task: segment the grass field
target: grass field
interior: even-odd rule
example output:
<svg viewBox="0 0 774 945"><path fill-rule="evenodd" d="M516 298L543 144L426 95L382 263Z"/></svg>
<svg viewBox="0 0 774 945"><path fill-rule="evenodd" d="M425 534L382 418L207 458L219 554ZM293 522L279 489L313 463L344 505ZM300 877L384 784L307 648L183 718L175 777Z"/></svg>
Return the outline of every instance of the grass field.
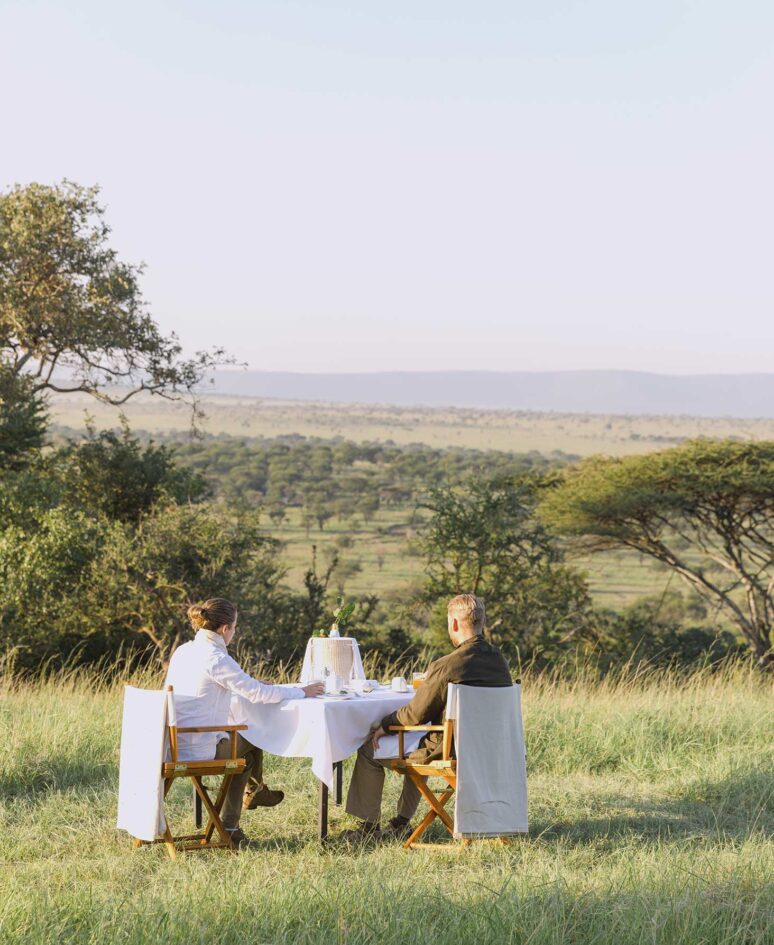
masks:
<svg viewBox="0 0 774 945"><path fill-rule="evenodd" d="M354 405L217 396L204 396L201 403L207 416L202 426L207 433L272 437L289 434L328 438L337 436L357 442L390 440L400 445L423 443L437 448L450 446L523 452L535 450L548 454L556 450L582 456L597 453L620 455L664 448L691 437L739 437L745 439L774 439L774 420L746 420L718 418L568 414L523 411ZM184 405L145 396L130 400L123 409L135 429L157 433L186 432L190 427L190 411ZM85 413L92 415L99 428L118 424L119 410L98 403L85 395L57 395L51 402L52 421L73 428L83 428Z"/></svg>
<svg viewBox="0 0 774 945"><path fill-rule="evenodd" d="M292 509L280 528L270 528L272 534L284 543L283 558L288 568L288 582L297 589L301 589L303 576L312 559L312 547L316 547L322 566L335 548L344 561L357 562L362 570L346 579L346 593L353 595L374 593L387 598L404 596L423 580L423 560L411 553L415 527L411 508L388 507L379 510L371 521L365 522L360 517L344 522L330 520L322 531L315 526L308 530L303 526L300 510ZM646 595L661 594L666 587L682 591L680 582L670 578L670 573L656 562L633 553L615 552L575 559L572 563L586 574L595 602L601 606L619 609Z"/></svg>
<svg viewBox="0 0 774 945"><path fill-rule="evenodd" d="M464 851L449 843L442 852L406 852L394 847L320 850L315 841L315 786L306 761L267 759L271 783L287 790L286 802L274 810L246 813L242 825L258 844L235 857L221 851L190 855L172 864L161 847L132 850L127 837L114 831L121 687L93 679L66 677L31 685L5 684L0 693L0 816L4 841L0 850L0 941L9 945L48 943L278 943L403 945L407 942L657 945L764 945L772 942L774 915L774 776L771 751L774 721L770 683L741 667L718 675L700 674L684 680L667 675L615 681L525 679L524 691L530 786L530 835L502 847L481 842ZM172 813L179 826L189 810L189 793L181 787L173 796ZM388 802L397 796L398 778L388 778ZM346 822L334 807L333 834Z"/></svg>

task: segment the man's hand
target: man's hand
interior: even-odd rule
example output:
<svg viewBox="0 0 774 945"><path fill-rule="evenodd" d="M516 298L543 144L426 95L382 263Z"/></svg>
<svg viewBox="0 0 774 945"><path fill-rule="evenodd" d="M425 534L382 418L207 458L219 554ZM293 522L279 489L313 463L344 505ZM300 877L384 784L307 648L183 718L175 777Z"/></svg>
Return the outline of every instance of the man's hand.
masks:
<svg viewBox="0 0 774 945"><path fill-rule="evenodd" d="M371 738L371 742L373 750L376 751L379 745L380 738L387 734L383 727L381 725L372 732Z"/></svg>
<svg viewBox="0 0 774 945"><path fill-rule="evenodd" d="M320 682L314 682L302 688L305 698L313 698L322 695L324 692L324 684Z"/></svg>

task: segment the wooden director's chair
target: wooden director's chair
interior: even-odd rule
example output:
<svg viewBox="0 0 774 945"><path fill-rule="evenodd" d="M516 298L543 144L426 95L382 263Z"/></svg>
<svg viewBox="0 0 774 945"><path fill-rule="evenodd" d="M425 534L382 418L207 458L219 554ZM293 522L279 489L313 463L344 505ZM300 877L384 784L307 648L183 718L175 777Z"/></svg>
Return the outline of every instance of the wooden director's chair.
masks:
<svg viewBox="0 0 774 945"><path fill-rule="evenodd" d="M166 816L166 824L163 836L153 841L133 839L133 846L139 847L146 843L165 843L171 859L176 859L178 851L224 848L234 850L230 834L224 827L220 815L228 789L234 777L243 772L246 766L246 759L237 757L237 732L246 730L247 725L228 725L181 727L177 725L175 711L173 686L167 686L167 732L170 760L162 762L163 794L165 799L176 779L191 778L194 790L208 814L208 822L201 833L173 836ZM205 733L210 732L228 732L230 739L230 758L224 759L189 760L180 761L178 757L178 736L182 734ZM202 780L206 776L223 776L216 800L212 800Z"/></svg>
<svg viewBox="0 0 774 945"><path fill-rule="evenodd" d="M420 847L437 849L439 844L417 843L434 820L439 819L450 834L461 839L464 846L469 846L471 836L505 843L505 837L527 832L526 799L526 773L520 703L520 679L514 686L495 689L450 685L446 719L441 725L390 726L388 731L398 733L398 758L386 760L387 767L411 781L431 808L402 846L407 849ZM456 727L455 718L458 696L469 704L471 698L481 707L481 699L500 699L497 703L485 702L486 733L492 733L492 741L487 736L481 744L469 745L464 755L468 763L468 777L471 763L481 770L503 769L503 759L509 758L511 767L506 768L514 777L506 793L505 804L510 806L507 821L500 818L494 831L488 832L493 825L480 825L474 829L487 832L455 833L455 823L445 807L458 788L458 762L454 755L455 743L459 749L460 731ZM442 755L440 759L427 762L410 760L405 754L405 736L407 732L442 732ZM426 778L438 777L447 783L438 795L428 786ZM502 790L502 784L495 779L492 783L495 791ZM507 722L506 712L512 721L511 727L499 723ZM489 711L497 715L490 723ZM457 796L458 815L461 795ZM454 699L454 713L449 711Z"/></svg>
<svg viewBox="0 0 774 945"><path fill-rule="evenodd" d="M445 807L455 791L457 785L456 760L452 756L454 733L454 720L448 719L441 725L399 726L390 726L388 731L398 733L398 757L387 761L387 767L411 780L431 808L403 845L405 849L414 848L435 848L435 844L417 843L419 839L435 819L440 819L450 834L454 833L452 820ZM419 732L428 733L434 731L442 731L442 758L425 764L415 763L405 757L405 732ZM432 776L439 777L446 781L447 787L438 796L433 792L424 779Z"/></svg>

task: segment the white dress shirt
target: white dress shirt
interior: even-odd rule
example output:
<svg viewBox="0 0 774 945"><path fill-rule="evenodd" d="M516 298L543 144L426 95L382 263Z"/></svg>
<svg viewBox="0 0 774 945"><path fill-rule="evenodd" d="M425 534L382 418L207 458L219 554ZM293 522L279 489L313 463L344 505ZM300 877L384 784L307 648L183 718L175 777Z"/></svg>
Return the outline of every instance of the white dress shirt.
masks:
<svg viewBox="0 0 774 945"><path fill-rule="evenodd" d="M176 724L180 727L209 726L228 723L231 695L236 694L253 703L276 703L289 699L303 699L304 693L302 689L261 682L248 675L228 653L225 642L220 634L200 629L193 640L178 647L172 655L165 684L173 687ZM201 760L214 758L218 741L226 735L222 732L183 734L178 739L178 760Z"/></svg>

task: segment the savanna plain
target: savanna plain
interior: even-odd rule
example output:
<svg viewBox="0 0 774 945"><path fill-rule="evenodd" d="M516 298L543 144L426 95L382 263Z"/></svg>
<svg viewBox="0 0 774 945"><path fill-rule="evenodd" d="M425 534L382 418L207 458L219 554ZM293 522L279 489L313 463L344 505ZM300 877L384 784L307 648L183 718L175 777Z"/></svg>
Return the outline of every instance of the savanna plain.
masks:
<svg viewBox="0 0 774 945"><path fill-rule="evenodd" d="M548 458L564 459L599 454L618 456L660 450L697 437L749 440L774 439L774 420L650 415L581 414L493 409L409 407L279 400L204 394L201 399L203 435L242 438L248 443L279 437L318 438L325 441L345 440L355 442L390 443L403 447L419 444L438 449L491 450L524 454L532 451ZM381 508L370 518L332 519L322 531L305 527L298 509L291 509L281 525L264 524L283 544L289 583L300 587L314 544L324 560L328 547L355 564L345 583L347 593L403 596L421 579L422 563L411 553L412 521L415 511L413 502L401 508ZM179 444L191 438L191 412L185 405L140 395L118 409L82 394L63 394L51 398L51 417L65 436L81 436L87 419L98 428L117 428L123 414L134 431ZM586 576L595 600L601 605L619 609L646 595L660 595L680 586L659 563L631 553L613 552L574 560Z"/></svg>
<svg viewBox="0 0 774 945"><path fill-rule="evenodd" d="M220 851L187 855L172 863L162 847L132 849L129 838L115 831L122 679L64 672L32 683L5 681L0 694L0 815L4 842L0 851L0 940L9 943L318 943L402 943L408 941L478 943L718 943L760 945L774 941L774 815L771 686L759 673L740 664L719 671L622 673L599 680L581 670L572 682L545 674L524 677L524 711L530 784L530 834L502 846L480 841L463 850L435 830L440 849L408 852L387 844L353 849L315 841L316 783L305 760L267 759L268 782L288 792L279 808L246 813L242 825L257 843L237 856ZM172 796L170 815L177 828L190 819L190 791L180 786ZM399 788L397 776L387 777L386 812ZM332 807L332 835L347 823L341 809ZM145 675L134 683L159 686L161 679Z"/></svg>
<svg viewBox="0 0 774 945"><path fill-rule="evenodd" d="M62 670L34 680L0 676L0 941L10 943L284 943L531 943L764 945L774 942L774 719L770 678L741 661L689 671L622 668L603 678L581 665L571 679L529 671L523 676L524 720L528 754L530 833L501 845L480 841L463 850L437 829L430 832L439 849L407 852L394 845L340 847L334 837L350 823L340 807L331 807L331 843L321 848L315 837L317 784L306 760L266 758L267 782L287 792L280 807L246 813L241 824L255 845L236 855L217 850L169 860L163 847L132 848L129 838L115 830L121 702L124 683L158 687L161 674ZM311 405L212 398L205 405L207 434L252 437L302 436L565 454L644 452L700 435L774 438L770 421L597 417ZM317 530L296 509L271 530L282 542L289 582L299 583L314 543L323 559L328 545L353 561L346 592L401 596L418 579L422 566L412 555L412 509L381 508L371 517L333 518ZM610 554L584 562L596 600L618 608L647 593L664 594L670 579L665 572L637 557ZM127 411L133 428L157 435L182 434L188 418L171 406L151 407L139 401ZM168 810L175 829L191 823L190 790L177 784ZM83 425L83 403L66 398L54 403L54 419L74 430ZM389 818L400 787L398 777L388 775L384 815ZM114 425L116 413L95 405L97 427ZM385 677L424 666L384 666Z"/></svg>

